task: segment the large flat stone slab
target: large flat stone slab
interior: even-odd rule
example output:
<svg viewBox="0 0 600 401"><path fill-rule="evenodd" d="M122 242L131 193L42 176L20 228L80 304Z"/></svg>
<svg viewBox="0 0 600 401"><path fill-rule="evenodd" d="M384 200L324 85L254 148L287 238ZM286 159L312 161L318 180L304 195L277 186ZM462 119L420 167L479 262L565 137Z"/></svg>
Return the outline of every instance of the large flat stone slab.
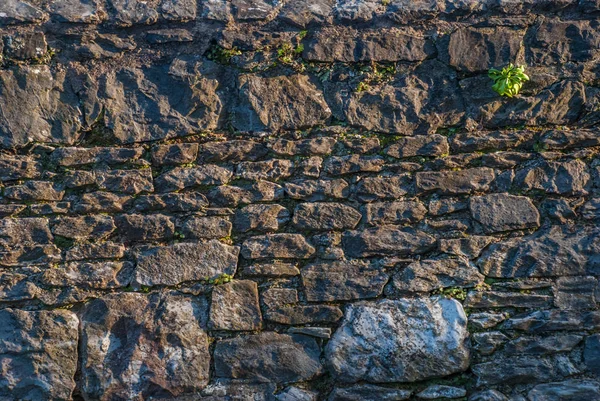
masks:
<svg viewBox="0 0 600 401"><path fill-rule="evenodd" d="M466 370L469 365L467 318L460 303L451 299L410 299L388 300L377 302L367 302L348 306L344 320L326 347L326 360L336 379L345 382L367 381L376 383L399 382L412 382L435 377L441 377Z"/></svg>

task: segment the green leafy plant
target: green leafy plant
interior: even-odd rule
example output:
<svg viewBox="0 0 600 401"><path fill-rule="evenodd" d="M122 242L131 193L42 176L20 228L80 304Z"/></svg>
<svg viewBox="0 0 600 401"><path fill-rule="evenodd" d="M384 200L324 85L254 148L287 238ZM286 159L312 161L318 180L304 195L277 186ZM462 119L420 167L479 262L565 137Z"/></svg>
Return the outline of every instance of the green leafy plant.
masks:
<svg viewBox="0 0 600 401"><path fill-rule="evenodd" d="M525 66L515 66L512 63L500 70L493 68L489 70L488 75L494 82L492 89L502 96L513 97L517 95L522 87L524 82L529 81L529 76L525 74Z"/></svg>

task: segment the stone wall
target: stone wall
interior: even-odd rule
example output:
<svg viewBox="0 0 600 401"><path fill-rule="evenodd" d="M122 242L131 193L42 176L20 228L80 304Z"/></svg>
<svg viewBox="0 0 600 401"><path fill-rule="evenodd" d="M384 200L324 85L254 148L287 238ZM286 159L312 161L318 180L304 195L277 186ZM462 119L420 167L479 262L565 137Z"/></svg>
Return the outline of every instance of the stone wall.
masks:
<svg viewBox="0 0 600 401"><path fill-rule="evenodd" d="M0 400L367 401L451 398L474 401L600 400L600 129L600 2L596 0L336 0L0 0ZM526 65L531 78L517 98L502 98L492 91L487 69L513 62Z"/></svg>

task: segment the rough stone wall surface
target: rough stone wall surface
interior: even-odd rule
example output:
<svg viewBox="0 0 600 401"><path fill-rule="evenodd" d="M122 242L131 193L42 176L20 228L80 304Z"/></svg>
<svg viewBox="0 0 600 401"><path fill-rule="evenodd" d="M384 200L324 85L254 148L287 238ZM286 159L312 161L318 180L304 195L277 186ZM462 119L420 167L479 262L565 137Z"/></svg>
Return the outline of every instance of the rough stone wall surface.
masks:
<svg viewBox="0 0 600 401"><path fill-rule="evenodd" d="M600 126L600 2L596 0L145 0L0 0L0 400L375 401L454 399L474 401L600 400ZM525 64L531 78L517 98L502 98L492 91L487 69L512 63Z"/></svg>

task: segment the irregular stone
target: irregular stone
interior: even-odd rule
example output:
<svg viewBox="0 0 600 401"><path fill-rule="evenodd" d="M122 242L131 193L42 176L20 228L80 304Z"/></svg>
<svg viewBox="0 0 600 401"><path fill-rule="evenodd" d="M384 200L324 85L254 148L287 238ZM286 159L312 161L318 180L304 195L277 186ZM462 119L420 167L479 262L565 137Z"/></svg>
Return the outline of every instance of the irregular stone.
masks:
<svg viewBox="0 0 600 401"><path fill-rule="evenodd" d="M207 198L202 194L195 192L187 192L185 193L170 193L158 195L143 195L136 198L134 206L135 210L139 212L157 211L172 212L177 212L200 211L206 208L209 204Z"/></svg>
<svg viewBox="0 0 600 401"><path fill-rule="evenodd" d="M576 148L589 147L600 145L600 138L596 131L583 129L567 130L556 129L544 132L539 138L540 145L543 149L550 150L564 150Z"/></svg>
<svg viewBox="0 0 600 401"><path fill-rule="evenodd" d="M282 155L293 156L299 155L300 156L326 155L331 153L335 144L337 142L335 138L327 137L321 137L317 138L307 139L295 141L283 139L278 139L272 143L271 148L274 152Z"/></svg>
<svg viewBox="0 0 600 401"><path fill-rule="evenodd" d="M435 216L439 216L465 210L468 208L468 203L464 201L457 198L444 198L432 197L429 203L428 209L429 213Z"/></svg>
<svg viewBox="0 0 600 401"><path fill-rule="evenodd" d="M355 382L361 380L378 383L393 382L411 382L436 377L448 375L466 370L469 365L469 350L466 343L468 336L466 328L467 319L461 306L457 301L449 299L400 299L349 305L343 322L326 346L326 359L336 378L344 382Z"/></svg>
<svg viewBox="0 0 600 401"><path fill-rule="evenodd" d="M6 204L4 205L0 205L0 218L17 215L18 214L27 208L27 205L10 204Z"/></svg>
<svg viewBox="0 0 600 401"><path fill-rule="evenodd" d="M577 310L594 309L596 306L596 301L595 292L598 285L598 280L594 277L588 276L586 277L561 277L557 279L554 294L555 297L554 302L557 307L563 309L573 309Z"/></svg>
<svg viewBox="0 0 600 401"><path fill-rule="evenodd" d="M331 20L331 16L334 3L334 0L298 0L296 1L284 4L281 13L278 18L286 22L301 28L303 28L311 24L315 24L319 25L323 22Z"/></svg>
<svg viewBox="0 0 600 401"><path fill-rule="evenodd" d="M396 401L407 400L410 398L412 391L404 389L391 388L369 384L360 384L344 388L335 388L328 398L328 401Z"/></svg>
<svg viewBox="0 0 600 401"><path fill-rule="evenodd" d="M50 6L51 17L59 22L78 23L83 23L90 24L99 22L105 18L105 14L99 10L98 5L96 0L63 0L65 1L53 2Z"/></svg>
<svg viewBox="0 0 600 401"><path fill-rule="evenodd" d="M33 282L32 277L34 274L39 273L38 269L25 268L27 269L12 269L9 271L0 271L0 295L5 302L34 300L42 295L42 289L40 288Z"/></svg>
<svg viewBox="0 0 600 401"><path fill-rule="evenodd" d="M237 268L239 248L223 244L215 240L204 243L180 243L169 246L157 247L136 253L137 266L135 271L134 282L140 285L150 286L159 285L175 285L188 281L198 281L216 278L221 275L226 274L233 276Z"/></svg>
<svg viewBox="0 0 600 401"><path fill-rule="evenodd" d="M86 304L81 314L81 389L86 398L99 400L122 399L141 400L145 398L168 394L172 397L187 393L194 393L205 387L209 382L210 359L208 339L205 329L206 323L206 303L196 298L155 293L148 295L136 293L108 294Z"/></svg>
<svg viewBox="0 0 600 401"><path fill-rule="evenodd" d="M232 12L236 19L241 21L262 20L266 19L276 7L277 2L272 0L232 0Z"/></svg>
<svg viewBox="0 0 600 401"><path fill-rule="evenodd" d="M202 162L227 162L255 161L263 157L268 153L268 149L262 144L257 142L244 140L226 140L228 141L216 142L208 142L200 145L198 160Z"/></svg>
<svg viewBox="0 0 600 401"><path fill-rule="evenodd" d="M568 162L561 162L545 161L541 164L537 166L523 169L518 171L514 180L513 186L519 190L524 191L539 190L551 194L574 195L587 195L587 187L590 180L590 175L587 171L587 166L581 160L573 160Z"/></svg>
<svg viewBox="0 0 600 401"><path fill-rule="evenodd" d="M43 168L41 163L29 156L10 156L3 154L0 158L0 180L4 182L22 179L36 179L40 178Z"/></svg>
<svg viewBox="0 0 600 401"><path fill-rule="evenodd" d="M413 178L408 174L403 174L396 176L389 176L367 177L361 179L356 187L355 194L360 201L367 202L378 200L393 199L398 199L409 193L414 191L414 185Z"/></svg>
<svg viewBox="0 0 600 401"><path fill-rule="evenodd" d="M49 244L53 242L53 237L48 226L48 220L43 218L17 218L15 219L0 219L0 250L10 249L15 246L33 246L43 244Z"/></svg>
<svg viewBox="0 0 600 401"><path fill-rule="evenodd" d="M288 383L308 380L321 373L323 369L319 360L320 349L315 340L309 337L298 335L279 334L274 332L264 332L262 333L218 341L214 353L216 377L239 379L246 379L252 382L265 382Z"/></svg>
<svg viewBox="0 0 600 401"><path fill-rule="evenodd" d="M482 273L488 277L501 278L536 277L548 277L570 275L580 275L591 274L599 269L595 257L600 251L595 240L599 235L597 227L583 226L562 225L540 229L536 233L520 238L510 239L506 241L491 245L481 256L477 263Z"/></svg>
<svg viewBox="0 0 600 401"><path fill-rule="evenodd" d="M508 355L528 355L526 354L541 355L552 354L560 352L566 352L570 351L581 342L583 337L578 335L558 335L539 338L522 337L509 341L504 347L504 352Z"/></svg>
<svg viewBox="0 0 600 401"><path fill-rule="evenodd" d="M292 306L287 306L269 309L264 316L267 320L277 323L288 325L325 324L330 324L337 323L343 315L342 311L339 307L330 305L296 305Z"/></svg>
<svg viewBox="0 0 600 401"><path fill-rule="evenodd" d="M600 314L594 311L590 312L557 310L545 310L543 311L537 311L515 316L504 322L503 328L510 330L521 330L533 333L542 333L556 331L567 331L580 330L581 326L593 330L600 327Z"/></svg>
<svg viewBox="0 0 600 401"><path fill-rule="evenodd" d="M83 244L70 248L65 255L65 260L70 261L77 261L89 259L119 259L125 256L125 245L109 242L103 242L98 244Z"/></svg>
<svg viewBox="0 0 600 401"><path fill-rule="evenodd" d="M597 376L600 376L600 334L596 334L586 337L584 346L583 351L583 358L586 366L588 370Z"/></svg>
<svg viewBox="0 0 600 401"><path fill-rule="evenodd" d="M103 215L87 215L89 216L63 217L56 219L53 223L51 231L55 235L79 241L84 240L99 240L108 237L116 228L112 217Z"/></svg>
<svg viewBox="0 0 600 401"><path fill-rule="evenodd" d="M202 391L202 400L213 401L227 400L236 401L245 401L249 395L253 396L252 401L272 401L276 388L274 384L267 383L265 384L253 384L241 383L234 380L230 380L216 379ZM182 399L178 398L174 401L198 401L198 395L191 395ZM167 399L162 400L167 401Z"/></svg>
<svg viewBox="0 0 600 401"><path fill-rule="evenodd" d="M527 294L493 291L470 291L464 303L465 307L476 308L520 307L523 308L541 308L548 307L552 304L553 297L551 296L534 294Z"/></svg>
<svg viewBox="0 0 600 401"><path fill-rule="evenodd" d="M192 21L196 19L197 0L162 0L159 7L160 17L168 21L183 22Z"/></svg>
<svg viewBox="0 0 600 401"><path fill-rule="evenodd" d="M31 215L40 215L63 214L67 214L71 209L71 202L48 202L50 203L36 204L29 205L29 211Z"/></svg>
<svg viewBox="0 0 600 401"><path fill-rule="evenodd" d="M580 212L583 218L593 220L600 216L600 198L593 198L587 202L580 208ZM574 211L570 217L576 217ZM571 209L567 202L568 209Z"/></svg>
<svg viewBox="0 0 600 401"><path fill-rule="evenodd" d="M499 68L517 60L523 44L524 31L517 28L500 26L487 28L469 28L458 29L450 34L448 40L443 40L443 47L441 59L459 70L470 72L486 71L492 67Z"/></svg>
<svg viewBox="0 0 600 401"><path fill-rule="evenodd" d="M60 166L70 167L91 164L106 164L111 165L118 164L122 164L138 160L144 152L144 149L140 147L134 148L121 148L99 147L86 148L76 147L60 147L53 151L51 155L52 162Z"/></svg>
<svg viewBox="0 0 600 401"><path fill-rule="evenodd" d="M578 370L565 355L557 355L546 357L525 357L519 356L506 359L497 358L493 361L476 364L471 367L472 371L477 377L477 386L507 385L528 384L543 381L561 380L565 377L580 373Z"/></svg>
<svg viewBox="0 0 600 401"><path fill-rule="evenodd" d="M589 380L577 380L573 379L560 382L540 384L536 385L527 395L529 401L571 401L593 399L600 397L600 382Z"/></svg>
<svg viewBox="0 0 600 401"><path fill-rule="evenodd" d="M40 277L40 282L47 286L100 289L105 289L120 288L128 286L131 281L134 268L132 262L122 262L104 261L102 262L71 262L64 265L46 270Z"/></svg>
<svg viewBox="0 0 600 401"><path fill-rule="evenodd" d="M344 199L348 197L350 190L348 183L342 179L334 179L332 180L308 180L289 182L285 184L285 191L288 196L293 199L299 199L311 202L327 200L329 198L340 199Z"/></svg>
<svg viewBox="0 0 600 401"><path fill-rule="evenodd" d="M476 196L470 198L469 206L472 217L482 225L484 231L488 233L539 227L540 223L540 215L537 209L529 198L520 196L515 196L507 194L491 194L483 196Z"/></svg>
<svg viewBox="0 0 600 401"><path fill-rule="evenodd" d="M509 340L507 336L500 332L494 331L490 331L492 332L475 333L471 336L474 343L473 348L483 355L490 355L494 353L499 347Z"/></svg>
<svg viewBox="0 0 600 401"><path fill-rule="evenodd" d="M146 40L150 43L155 44L172 43L183 42L193 42L194 38L192 33L188 30L184 29L160 29L147 32L146 36Z"/></svg>
<svg viewBox="0 0 600 401"><path fill-rule="evenodd" d="M75 213L87 214L92 213L111 213L123 211L125 205L131 198L127 196L114 194L102 191L97 191L90 193L84 193L79 201L74 204L72 208Z"/></svg>
<svg viewBox="0 0 600 401"><path fill-rule="evenodd" d="M11 199L19 201L59 201L63 199L65 191L52 182L40 181L28 181L22 185L16 185L5 188L4 193L5 197Z"/></svg>
<svg viewBox="0 0 600 401"><path fill-rule="evenodd" d="M315 392L302 389L295 387L289 387L276 395L275 399L278 401L317 401L318 394Z"/></svg>
<svg viewBox="0 0 600 401"><path fill-rule="evenodd" d="M300 275L300 271L294 264L279 262L272 262L274 263L253 264L244 268L244 275L249 276L283 277L294 276Z"/></svg>
<svg viewBox="0 0 600 401"><path fill-rule="evenodd" d="M311 257L315 252L315 248L307 242L305 238L299 234L288 234L282 233L280 234L269 234L262 236L257 236L251 237L243 242L241 254L244 258L249 259L281 258L282 259L306 259Z"/></svg>
<svg viewBox="0 0 600 401"><path fill-rule="evenodd" d="M38 23L47 19L47 14L42 11L38 8L33 6L28 2L17 0L5 0L0 5L0 25L8 25L24 23Z"/></svg>
<svg viewBox="0 0 600 401"><path fill-rule="evenodd" d="M126 214L116 218L115 222L120 236L127 242L133 242L170 239L175 235L175 227L172 218L168 216L158 214L152 215L146 215Z"/></svg>
<svg viewBox="0 0 600 401"><path fill-rule="evenodd" d="M432 399L447 398L449 399L465 397L467 393L465 389L461 388L443 385L432 385L417 394L417 398L426 399Z"/></svg>
<svg viewBox="0 0 600 401"><path fill-rule="evenodd" d="M492 313L483 312L479 313L471 313L469 316L469 323L473 328L478 329L487 329L495 326L505 320L508 317L503 313Z"/></svg>
<svg viewBox="0 0 600 401"><path fill-rule="evenodd" d="M385 227L374 228L361 231L347 231L343 237L343 246L347 255L351 257L365 257L385 255L392 255L405 256L411 254L419 254L424 253L434 248L435 243L435 239L424 232L408 227L385 226Z"/></svg>
<svg viewBox="0 0 600 401"><path fill-rule="evenodd" d="M392 202L370 203L364 206L364 212L367 224L375 226L379 225L396 224L402 224L415 223L421 220L425 217L427 210L421 202L417 201L398 201Z"/></svg>
<svg viewBox="0 0 600 401"><path fill-rule="evenodd" d="M7 36L4 41L4 53L6 57L19 60L38 59L44 56L48 49L48 45L45 36L43 32L25 32Z"/></svg>
<svg viewBox="0 0 600 401"><path fill-rule="evenodd" d="M103 115L98 116L105 127L111 130L117 142L128 143L161 139L184 135L217 128L223 107L218 90L218 81L214 76L215 65L207 60L202 62L191 58L175 58L170 65L155 65L144 68L125 67L111 71L100 77L97 84L91 87L91 98L98 97L97 102L103 106L105 111ZM153 12L154 16L147 14L142 14L149 20L154 19L157 13ZM143 3L137 0L128 4L134 7ZM110 0L122 2L125 0Z"/></svg>
<svg viewBox="0 0 600 401"><path fill-rule="evenodd" d="M503 394L496 390L486 390L479 392L475 393L469 397L468 401L511 401Z"/></svg>
<svg viewBox="0 0 600 401"><path fill-rule="evenodd" d="M199 146L197 143L179 143L181 144L159 145L152 148L152 163L158 165L174 165L190 163L194 162L197 157Z"/></svg>
<svg viewBox="0 0 600 401"><path fill-rule="evenodd" d="M353 208L340 203L299 203L294 211L293 222L299 230L335 230L352 229L358 224L362 216L358 211Z"/></svg>
<svg viewBox="0 0 600 401"><path fill-rule="evenodd" d="M570 61L575 62L581 62L591 60L597 55L597 50L600 43L600 39L596 33L597 26L589 21L561 21L557 19L550 19L533 30L527 48L527 62L531 65L537 65L562 64Z"/></svg>
<svg viewBox="0 0 600 401"><path fill-rule="evenodd" d="M2 309L0 313L0 375L3 379L0 383L0 397L7 399L27 399L67 401L72 399L72 395L76 385L74 378L77 370L78 340L78 317L68 310L44 310L34 312L10 309Z"/></svg>
<svg viewBox="0 0 600 401"><path fill-rule="evenodd" d="M192 216L186 220L182 226L181 230L185 239L196 239L200 238L213 239L217 239L229 237L231 235L232 225L229 220L221 217L213 216L206 217L202 216Z"/></svg>
<svg viewBox="0 0 600 401"><path fill-rule="evenodd" d="M352 93L343 109L347 121L350 125L373 131L408 135L423 134L435 132L438 127L458 124L464 114L464 106L462 98L456 95L458 88L456 72L446 65L436 60L428 60L421 63L412 74L399 74L398 78L389 84L385 84L375 89Z"/></svg>
<svg viewBox="0 0 600 401"><path fill-rule="evenodd" d="M267 202L276 201L282 199L284 195L284 190L282 186L268 181L259 181L237 187L239 186L220 186L209 192L207 196L213 206L226 206L235 207L241 204L248 204L258 202Z"/></svg>
<svg viewBox="0 0 600 401"><path fill-rule="evenodd" d="M0 248L0 266L6 266L10 267L21 266L29 266L39 264L47 264L59 262L61 259L61 250L51 243L47 245L22 245L12 246L5 249Z"/></svg>
<svg viewBox="0 0 600 401"><path fill-rule="evenodd" d="M242 331L247 330L260 330L262 323L262 317L259 304L257 284L253 281L247 280L234 280L234 281L221 285L216 286L212 292L212 301L210 311L209 329L218 330Z"/></svg>
<svg viewBox="0 0 600 401"><path fill-rule="evenodd" d="M264 232L271 232L278 231L280 227L286 224L290 219L290 213L284 206L273 204L256 204L250 205L236 211L234 223L236 231L245 232L254 230Z"/></svg>
<svg viewBox="0 0 600 401"><path fill-rule="evenodd" d="M379 172L385 162L383 158L379 156L364 156L356 154L345 156L334 156L327 159L324 165L324 171L329 174L334 176L362 172Z"/></svg>
<svg viewBox="0 0 600 401"><path fill-rule="evenodd" d="M306 266L301 270L302 282L308 302L325 302L372 298L376 298L383 292L383 288L390 277L380 267L368 263L352 262L321 262Z"/></svg>
<svg viewBox="0 0 600 401"><path fill-rule="evenodd" d="M485 277L479 273L476 267L470 265L467 260L460 258L455 259L451 258L436 258L417 261L412 263L395 273L391 282L390 291L411 292L430 292L437 289L451 287L473 287L483 282Z"/></svg>
<svg viewBox="0 0 600 401"><path fill-rule="evenodd" d="M316 327L301 327L297 328L290 328L287 333L294 334L300 334L307 335L313 337L327 339L331 337L332 330L330 328Z"/></svg>
<svg viewBox="0 0 600 401"><path fill-rule="evenodd" d="M416 173L416 187L422 192L437 191L443 194L470 194L474 192L485 192L489 190L491 185L495 178L494 170L487 168L475 168L456 171L432 172L420 172Z"/></svg>
<svg viewBox="0 0 600 401"><path fill-rule="evenodd" d="M409 30L396 28L366 29L354 29L337 26L335 27L324 27L311 37L304 49L302 56L305 60L320 62L343 62L347 63L362 62L372 62L421 61L435 54L435 47L431 41Z"/></svg>
<svg viewBox="0 0 600 401"><path fill-rule="evenodd" d="M322 123L330 117L331 112L320 91L311 83L306 75L276 76L278 77L265 78L252 74L247 74L239 77L240 102L234 113L233 125L236 129L248 131L258 131L267 128L273 131L306 129ZM297 99L302 99L301 103Z"/></svg>
<svg viewBox="0 0 600 401"><path fill-rule="evenodd" d="M487 151L492 150L496 152L500 150L521 149L532 149L534 145L537 136L535 131L529 130L512 130L510 131L480 131L460 133L454 134L450 140L450 147L454 152L467 153L481 151Z"/></svg>
<svg viewBox="0 0 600 401"><path fill-rule="evenodd" d="M108 0L111 12L111 21L120 26L127 27L144 24L149 25L158 21L158 14L152 5L138 0L127 2L123 0Z"/></svg>
<svg viewBox="0 0 600 401"><path fill-rule="evenodd" d="M66 71L52 72L48 66L42 65L22 65L0 71L0 107L3 111L0 121L0 145L7 148L24 145L31 142L73 143L78 137L83 124L83 116L78 97L71 87ZM29 6L24 3L11 0L12 6L18 9L25 9ZM45 94L40 98L39 93ZM30 101L37 98L38 101Z"/></svg>
<svg viewBox="0 0 600 401"><path fill-rule="evenodd" d="M441 156L449 154L449 146L446 137L436 134L431 135L420 135L413 137L403 137L395 140L393 144L386 149L385 153L390 156L397 158L402 158L416 156Z"/></svg>
<svg viewBox="0 0 600 401"><path fill-rule="evenodd" d="M169 192L179 190L190 187L206 185L218 185L227 184L234 174L230 169L213 165L203 165L198 167L188 168L177 167L159 176L155 180L155 187L158 192Z"/></svg>
<svg viewBox="0 0 600 401"><path fill-rule="evenodd" d="M283 159L273 159L273 160L257 162L242 162L237 165L236 174L243 179L254 180L278 180L289 177L292 174L294 166L292 161Z"/></svg>

